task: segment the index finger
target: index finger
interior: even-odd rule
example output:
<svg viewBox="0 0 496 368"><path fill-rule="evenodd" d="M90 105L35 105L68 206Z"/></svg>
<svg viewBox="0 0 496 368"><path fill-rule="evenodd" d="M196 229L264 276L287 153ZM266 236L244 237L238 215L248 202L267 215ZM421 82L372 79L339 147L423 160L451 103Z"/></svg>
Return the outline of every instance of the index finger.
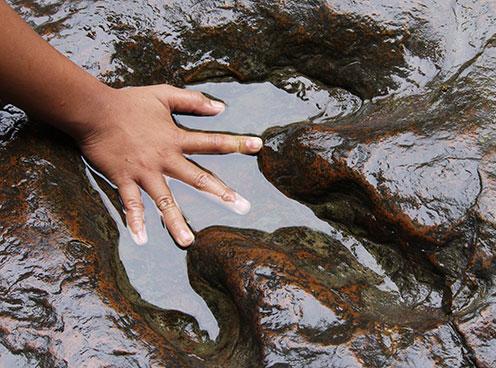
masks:
<svg viewBox="0 0 496 368"><path fill-rule="evenodd" d="M190 132L185 132L182 138L181 147L184 153L188 154L229 153L233 153L254 154L260 151L263 145L262 139L258 137L233 135L216 133Z"/></svg>

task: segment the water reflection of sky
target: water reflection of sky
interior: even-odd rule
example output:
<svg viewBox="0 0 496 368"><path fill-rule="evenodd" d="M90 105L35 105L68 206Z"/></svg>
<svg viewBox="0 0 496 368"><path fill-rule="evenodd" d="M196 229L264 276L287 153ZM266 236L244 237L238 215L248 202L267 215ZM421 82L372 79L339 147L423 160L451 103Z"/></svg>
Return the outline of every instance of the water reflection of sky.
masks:
<svg viewBox="0 0 496 368"><path fill-rule="evenodd" d="M234 154L221 156L215 155L196 155L189 157L205 168L213 172L252 203L252 211L246 216L236 215L181 182L170 180L170 184L177 201L193 229L197 231L213 225L221 225L262 230L270 232L282 227L295 226L305 226L336 235L335 230L315 216L309 208L285 196L266 180L259 170L256 157ZM144 300L164 309L181 311L196 318L200 327L208 332L211 338L215 338L219 331L218 324L204 301L190 286L187 273L186 252L176 247L167 231L163 228L158 214L150 198L143 193L146 210L146 220L149 238L149 244L140 247L133 243L118 213L103 192L99 191L120 231L119 252L130 281ZM260 134L270 126L285 125L317 115L322 107L322 94L327 92L313 89L302 98L300 93L289 93L269 83L242 84L235 82L207 83L190 87L200 90L225 101L229 107L221 116L204 118L186 116L176 116L178 123L188 128L215 131L228 131L234 133ZM329 94L329 101L333 101Z"/></svg>

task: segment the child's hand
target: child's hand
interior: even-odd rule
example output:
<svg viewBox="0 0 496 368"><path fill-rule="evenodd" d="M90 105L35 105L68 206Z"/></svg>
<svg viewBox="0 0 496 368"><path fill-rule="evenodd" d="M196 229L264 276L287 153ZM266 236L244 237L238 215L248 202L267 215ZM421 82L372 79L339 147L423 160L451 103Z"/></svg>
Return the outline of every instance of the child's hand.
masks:
<svg viewBox="0 0 496 368"><path fill-rule="evenodd" d="M224 107L221 103L211 101L199 93L163 85L116 90L107 86L60 54L31 29L4 1L0 0L0 97L23 108L29 113L66 132L76 139L87 158L113 182L117 185L125 207L128 225L137 243L145 243L147 239L143 216L144 212L139 187L143 188L154 200L163 215L166 226L180 245L187 246L193 242L194 238L174 200L164 179L164 175L173 177L220 198L237 213L247 213L251 205L219 180L184 158L183 154L198 153L257 153L263 142L258 138L188 132L177 127L170 116L173 111L203 115L214 115L223 111Z"/></svg>
<svg viewBox="0 0 496 368"><path fill-rule="evenodd" d="M215 115L224 111L224 104L210 100L199 92L181 89L165 85L120 89L109 89L108 101L103 109L92 114L93 118L87 125L90 129L82 136L77 137L84 155L117 186L125 207L127 222L136 242L140 244L146 243L147 237L144 222L144 211L139 188L143 188L153 199L163 216L164 222L174 238L182 246L188 246L194 241L194 237L177 206L163 175L178 179L198 189L212 194L218 197L237 213L243 214L248 212L250 208L249 202L236 193L217 178L186 159L183 154L204 153L230 153L237 152L251 154L258 152L262 146L262 139L254 137L189 132L176 126L171 116L171 112L190 113L200 115Z"/></svg>

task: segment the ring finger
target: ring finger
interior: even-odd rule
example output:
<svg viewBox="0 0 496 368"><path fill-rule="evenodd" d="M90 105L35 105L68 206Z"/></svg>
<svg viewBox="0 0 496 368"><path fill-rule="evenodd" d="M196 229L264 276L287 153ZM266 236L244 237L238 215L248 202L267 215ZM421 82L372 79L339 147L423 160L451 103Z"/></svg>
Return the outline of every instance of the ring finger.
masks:
<svg viewBox="0 0 496 368"><path fill-rule="evenodd" d="M194 240L194 236L191 230L188 226L182 214L177 205L164 177L160 175L154 175L141 182L143 188L151 197L154 201L163 218L165 224L172 236L180 246L186 247L192 244Z"/></svg>

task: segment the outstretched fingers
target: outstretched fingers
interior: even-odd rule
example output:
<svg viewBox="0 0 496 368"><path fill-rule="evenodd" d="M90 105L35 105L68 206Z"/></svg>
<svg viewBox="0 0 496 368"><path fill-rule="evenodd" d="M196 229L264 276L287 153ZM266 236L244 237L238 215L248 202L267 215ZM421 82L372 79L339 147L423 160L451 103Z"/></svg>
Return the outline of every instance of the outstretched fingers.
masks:
<svg viewBox="0 0 496 368"><path fill-rule="evenodd" d="M144 208L139 187L134 181L128 181L117 186L122 200L125 212L127 225L134 242L139 245L143 245L147 243L148 239L144 219Z"/></svg>
<svg viewBox="0 0 496 368"><path fill-rule="evenodd" d="M181 145L183 152L187 154L210 153L232 153L255 154L262 148L263 144L262 139L258 137L244 136L214 133L188 132L183 133Z"/></svg>
<svg viewBox="0 0 496 368"><path fill-rule="evenodd" d="M165 225L177 243L182 246L186 247L192 244L194 240L194 236L191 230L187 224L180 210L177 205L173 196L163 176L161 175L154 175L146 178L141 184L144 190L151 196L155 203L163 218Z"/></svg>

